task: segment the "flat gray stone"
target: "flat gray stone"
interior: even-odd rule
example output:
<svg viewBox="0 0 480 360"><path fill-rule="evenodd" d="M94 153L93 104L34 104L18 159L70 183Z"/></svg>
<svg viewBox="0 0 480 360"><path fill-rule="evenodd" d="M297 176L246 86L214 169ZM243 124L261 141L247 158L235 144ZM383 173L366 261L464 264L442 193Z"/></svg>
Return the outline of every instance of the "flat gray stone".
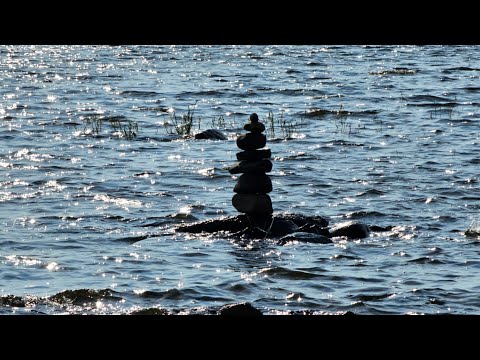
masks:
<svg viewBox="0 0 480 360"><path fill-rule="evenodd" d="M267 148L268 149L256 150L251 150L239 152L236 154L237 160L242 161L255 161L263 159L267 159L271 158L271 150Z"/></svg>
<svg viewBox="0 0 480 360"><path fill-rule="evenodd" d="M228 169L230 174L243 173L266 173L272 171L272 162L269 160L262 160L258 161L243 161L236 164Z"/></svg>

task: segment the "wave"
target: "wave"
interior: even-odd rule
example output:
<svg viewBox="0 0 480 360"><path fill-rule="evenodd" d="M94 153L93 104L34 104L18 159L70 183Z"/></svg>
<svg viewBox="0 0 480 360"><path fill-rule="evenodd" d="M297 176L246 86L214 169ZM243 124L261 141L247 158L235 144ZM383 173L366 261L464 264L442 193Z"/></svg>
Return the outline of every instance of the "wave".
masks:
<svg viewBox="0 0 480 360"><path fill-rule="evenodd" d="M480 71L480 68L476 68L461 66L457 67L455 67L444 69L442 71L442 73L450 74L451 73L461 71Z"/></svg>
<svg viewBox="0 0 480 360"><path fill-rule="evenodd" d="M397 68L390 69L388 70L372 71L367 74L371 75L414 75L419 71L417 70L400 67Z"/></svg>
<svg viewBox="0 0 480 360"><path fill-rule="evenodd" d="M312 108L307 111L303 113L299 113L302 115L311 118L319 117L323 117L328 115L347 116L370 116L375 115L380 113L380 110L376 110L354 111L350 111L341 109L337 110L331 110L319 108Z"/></svg>
<svg viewBox="0 0 480 360"><path fill-rule="evenodd" d="M315 278L323 276L322 275L304 271L296 270L291 270L287 268L281 267L271 267L273 268L268 268L260 270L259 274L282 278L295 280L306 279L310 279Z"/></svg>
<svg viewBox="0 0 480 360"><path fill-rule="evenodd" d="M154 91L145 91L131 90L127 90L129 91L124 91L120 92L120 95L124 96L133 97L148 97L159 96L159 93L158 93Z"/></svg>

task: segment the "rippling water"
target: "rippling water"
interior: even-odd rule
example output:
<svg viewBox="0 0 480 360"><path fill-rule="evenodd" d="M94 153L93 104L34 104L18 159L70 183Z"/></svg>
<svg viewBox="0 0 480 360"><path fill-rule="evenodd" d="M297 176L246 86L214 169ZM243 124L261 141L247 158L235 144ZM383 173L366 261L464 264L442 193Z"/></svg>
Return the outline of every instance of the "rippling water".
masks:
<svg viewBox="0 0 480 360"><path fill-rule="evenodd" d="M34 46L0 47L0 314L23 313L211 313L226 303L249 302L265 314L310 313L403 314L480 313L480 240L464 234L478 217L479 195L480 48L476 46L292 46L128 46L124 47ZM272 199L275 211L326 216L331 224L352 219L371 225L393 226L392 231L372 233L369 238L352 241L337 238L332 245L291 242L283 246L270 240L241 243L227 238L173 233L173 227L182 223L237 214L231 203L235 178L224 169L237 161L235 139L251 112L256 112L266 122L268 111L298 125L287 140L279 129L268 137L274 158ZM195 133L200 129L219 128L230 138L226 141L183 139L171 133L171 114L184 115L189 108L194 111ZM137 136L131 140L109 124L138 124Z"/></svg>

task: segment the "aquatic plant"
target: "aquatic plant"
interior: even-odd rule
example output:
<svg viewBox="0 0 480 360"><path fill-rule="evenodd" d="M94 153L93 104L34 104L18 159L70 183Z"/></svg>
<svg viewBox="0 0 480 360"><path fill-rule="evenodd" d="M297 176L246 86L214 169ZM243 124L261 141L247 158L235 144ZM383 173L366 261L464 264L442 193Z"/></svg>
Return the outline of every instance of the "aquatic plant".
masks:
<svg viewBox="0 0 480 360"><path fill-rule="evenodd" d="M380 133L383 132L384 128L383 126L383 122L380 118L380 120L378 120L379 128L375 129L375 131ZM376 124L377 122L377 115L375 115L373 119Z"/></svg>
<svg viewBox="0 0 480 360"><path fill-rule="evenodd" d="M138 131L138 123L135 122L130 120L116 119L110 119L110 124L114 130L114 133L119 134L120 134L120 137L123 137L128 140L132 140L137 137Z"/></svg>
<svg viewBox="0 0 480 360"><path fill-rule="evenodd" d="M447 113L450 120L451 119L452 119L455 108L456 109L457 105L456 100L456 96L454 102L441 103L437 103L435 102L433 106L433 110L429 110L430 114L430 119L434 118L438 115L442 113Z"/></svg>
<svg viewBox="0 0 480 360"><path fill-rule="evenodd" d="M170 122L164 122L164 127L168 134L190 135L193 127L194 121L194 115L195 107L196 103L188 107L187 113L181 116L177 116L175 112L170 113ZM201 118L199 118L198 125L199 130L200 128ZM173 130L171 129L173 126Z"/></svg>
<svg viewBox="0 0 480 360"><path fill-rule="evenodd" d="M84 127L82 133L84 135L89 135L91 134L97 136L101 133L102 123L102 119L101 117L93 116L95 117L90 117L82 118L82 120Z"/></svg>
<svg viewBox="0 0 480 360"><path fill-rule="evenodd" d="M212 118L211 122L212 128L216 128L221 129L221 128L225 129L226 127L226 123L223 114L218 114L217 116L213 115Z"/></svg>
<svg viewBox="0 0 480 360"><path fill-rule="evenodd" d="M102 131L104 127L104 123L109 123L114 135L117 135L128 140L132 140L137 137L138 131L139 133L138 123L134 121L126 119L124 116L103 116L95 115L82 118L83 126L82 134L85 135L97 136L101 135Z"/></svg>
<svg viewBox="0 0 480 360"><path fill-rule="evenodd" d="M372 75L415 75L417 72L417 70L400 67L395 68L390 70L372 71L371 71L367 74Z"/></svg>
<svg viewBox="0 0 480 360"><path fill-rule="evenodd" d="M284 115L284 111L282 109L276 119L273 112L269 111L267 114L265 123L266 127L266 133L269 138L273 138L277 137L276 130L283 139L291 139L293 134L297 133L299 128L305 125L305 124L302 118L298 121L291 121L287 119Z"/></svg>

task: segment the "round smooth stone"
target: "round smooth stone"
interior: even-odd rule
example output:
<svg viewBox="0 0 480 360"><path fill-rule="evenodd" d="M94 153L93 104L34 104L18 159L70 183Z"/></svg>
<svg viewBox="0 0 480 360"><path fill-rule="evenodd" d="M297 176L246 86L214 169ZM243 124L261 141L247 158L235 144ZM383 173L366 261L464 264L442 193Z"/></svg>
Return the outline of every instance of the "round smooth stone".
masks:
<svg viewBox="0 0 480 360"><path fill-rule="evenodd" d="M273 213L272 202L270 196L265 194L235 194L232 199L232 204L236 210L242 213L251 214L262 214L269 215Z"/></svg>
<svg viewBox="0 0 480 360"><path fill-rule="evenodd" d="M244 125L244 130L249 131L253 133L262 133L264 130L265 132L265 126L263 123L259 122L253 123L254 122L249 122Z"/></svg>
<svg viewBox="0 0 480 360"><path fill-rule="evenodd" d="M263 148L266 144L266 135L261 133L246 133L248 134L241 135L237 137L236 143L239 148L243 150L254 150Z"/></svg>
<svg viewBox="0 0 480 360"><path fill-rule="evenodd" d="M258 115L256 113L252 113L249 118L249 121L253 123L258 122L259 120Z"/></svg>
<svg viewBox="0 0 480 360"><path fill-rule="evenodd" d="M240 176L234 188L234 193L253 194L264 194L268 193L272 191L272 183L270 177L264 174L246 173Z"/></svg>

